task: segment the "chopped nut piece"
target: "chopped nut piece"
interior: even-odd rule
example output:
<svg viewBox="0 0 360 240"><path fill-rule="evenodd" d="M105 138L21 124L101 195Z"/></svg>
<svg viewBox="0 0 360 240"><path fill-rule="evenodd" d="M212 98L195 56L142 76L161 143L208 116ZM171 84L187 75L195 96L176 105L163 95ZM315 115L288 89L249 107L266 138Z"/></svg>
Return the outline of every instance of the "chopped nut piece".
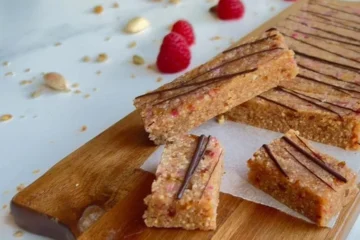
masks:
<svg viewBox="0 0 360 240"><path fill-rule="evenodd" d="M30 72L31 70L32 69L28 68L23 71L25 72Z"/></svg>
<svg viewBox="0 0 360 240"><path fill-rule="evenodd" d="M134 61L132 62L136 65L143 65L145 62L143 58L142 57L138 55L134 55L132 60Z"/></svg>
<svg viewBox="0 0 360 240"><path fill-rule="evenodd" d="M49 87L55 90L64 91L68 90L67 83L67 82L64 77L60 74L55 72L45 73L44 78L45 84Z"/></svg>
<svg viewBox="0 0 360 240"><path fill-rule="evenodd" d="M216 118L217 122L220 124L224 124L225 120L225 116L222 114L223 115L218 115Z"/></svg>
<svg viewBox="0 0 360 240"><path fill-rule="evenodd" d="M87 126L85 125L83 125L80 130L81 132L85 132L87 130Z"/></svg>
<svg viewBox="0 0 360 240"><path fill-rule="evenodd" d="M83 62L90 62L91 60L92 59L88 56L84 56L82 59Z"/></svg>
<svg viewBox="0 0 360 240"><path fill-rule="evenodd" d="M135 41L131 42L128 46L129 48L133 48L136 47L137 43Z"/></svg>
<svg viewBox="0 0 360 240"><path fill-rule="evenodd" d="M34 174L36 174L40 172L40 171L41 170L37 169L31 172Z"/></svg>
<svg viewBox="0 0 360 240"><path fill-rule="evenodd" d="M74 93L76 94L80 94L82 92L79 90L75 90Z"/></svg>
<svg viewBox="0 0 360 240"><path fill-rule="evenodd" d="M3 64L3 66L9 66L10 64L10 62L6 61L4 61Z"/></svg>
<svg viewBox="0 0 360 240"><path fill-rule="evenodd" d="M114 3L113 4L113 8L119 8L119 4L116 2Z"/></svg>
<svg viewBox="0 0 360 240"><path fill-rule="evenodd" d="M144 30L150 26L150 22L146 19L142 17L136 17L132 19L127 23L127 24L124 29L125 32L130 33L136 33L140 32Z"/></svg>
<svg viewBox="0 0 360 240"><path fill-rule="evenodd" d="M53 45L55 46L58 47L56 46L61 46L63 44L61 42L57 42Z"/></svg>
<svg viewBox="0 0 360 240"><path fill-rule="evenodd" d="M12 235L15 237L22 237L24 235L23 231L19 230L17 231Z"/></svg>
<svg viewBox="0 0 360 240"><path fill-rule="evenodd" d="M84 98L89 98L90 96L90 94L86 94L85 93Z"/></svg>
<svg viewBox="0 0 360 240"><path fill-rule="evenodd" d="M157 72L159 72L157 70L157 66L154 64L149 64L147 67L147 69Z"/></svg>
<svg viewBox="0 0 360 240"><path fill-rule="evenodd" d="M32 83L32 80L22 80L20 83L20 85L27 85Z"/></svg>
<svg viewBox="0 0 360 240"><path fill-rule="evenodd" d="M164 79L162 77L158 77L156 81L159 82L160 82Z"/></svg>
<svg viewBox="0 0 360 240"><path fill-rule="evenodd" d="M31 98L36 98L40 96L43 90L43 88L40 88L35 91L31 93Z"/></svg>
<svg viewBox="0 0 360 240"><path fill-rule="evenodd" d="M102 71L98 70L96 73L97 75L101 75Z"/></svg>
<svg viewBox="0 0 360 240"><path fill-rule="evenodd" d="M103 13L104 9L101 5L97 5L99 6L95 6L93 10L93 11L95 14L99 14Z"/></svg>
<svg viewBox="0 0 360 240"><path fill-rule="evenodd" d="M3 122L11 120L13 117L11 114L5 114L0 117L0 122Z"/></svg>
<svg viewBox="0 0 360 240"><path fill-rule="evenodd" d="M7 204L4 204L2 207L2 209L6 209L7 208Z"/></svg>
<svg viewBox="0 0 360 240"><path fill-rule="evenodd" d="M130 77L134 79L135 78L137 77L133 74L132 73Z"/></svg>
<svg viewBox="0 0 360 240"><path fill-rule="evenodd" d="M219 36L215 36L209 39L213 41L219 40L222 38Z"/></svg>
<svg viewBox="0 0 360 240"><path fill-rule="evenodd" d="M100 53L97 58L96 61L102 63L100 62L104 62L108 60L108 55L105 53Z"/></svg>
<svg viewBox="0 0 360 240"><path fill-rule="evenodd" d="M106 41L110 41L111 39L111 37L109 36L104 39Z"/></svg>
<svg viewBox="0 0 360 240"><path fill-rule="evenodd" d="M97 88L93 88L93 90L95 93L98 89Z"/></svg>
<svg viewBox="0 0 360 240"><path fill-rule="evenodd" d="M79 83L75 83L71 85L72 88L76 88L79 87Z"/></svg>
<svg viewBox="0 0 360 240"><path fill-rule="evenodd" d="M169 0L169 3L176 4L178 4L182 1L180 0Z"/></svg>
<svg viewBox="0 0 360 240"><path fill-rule="evenodd" d="M14 72L8 72L4 74L6 75L4 76L14 76Z"/></svg>
<svg viewBox="0 0 360 240"><path fill-rule="evenodd" d="M25 187L25 185L23 184L19 184L16 188L16 189L18 192L22 191Z"/></svg>

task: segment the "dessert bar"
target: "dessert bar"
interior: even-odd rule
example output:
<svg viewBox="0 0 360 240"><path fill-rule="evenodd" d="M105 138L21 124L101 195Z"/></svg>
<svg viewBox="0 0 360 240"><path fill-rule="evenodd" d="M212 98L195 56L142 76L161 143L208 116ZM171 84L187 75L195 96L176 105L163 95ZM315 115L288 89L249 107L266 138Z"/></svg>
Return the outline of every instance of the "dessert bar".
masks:
<svg viewBox="0 0 360 240"><path fill-rule="evenodd" d="M228 49L213 59L154 91L137 97L133 102L140 113L144 123L145 129L150 135L150 139L157 144L161 144L177 135L186 133L193 128L218 115L278 85L281 81L293 79L298 71L293 55L293 51L289 50L282 35L276 30L270 29L258 38L241 44Z"/></svg>
<svg viewBox="0 0 360 240"><path fill-rule="evenodd" d="M248 162L249 171L248 176L250 183L262 190L294 210L302 214L320 226L326 226L331 218L337 215L343 207L355 196L358 191L356 180L357 176L351 169L347 167L345 162L341 162L327 155L321 153L316 150L304 139L300 137L296 131L290 130L281 138L274 141L268 145L263 145L253 156Z"/></svg>
<svg viewBox="0 0 360 240"><path fill-rule="evenodd" d="M281 83L280 86L260 95L243 104L238 106L226 113L228 119L284 133L290 129L295 129L308 139L349 149L355 150L360 149L360 36L360 15L352 13L348 8L335 5L322 1L312 1L301 9L298 13L291 15L283 21L279 23L276 27L284 36L290 48L294 50L296 58L300 71L294 81Z"/></svg>
<svg viewBox="0 0 360 240"><path fill-rule="evenodd" d="M181 228L190 230L195 229L208 230L212 230L216 228L216 224L217 208L219 200L219 191L221 179L223 172L223 150L216 138L212 137L186 135L186 136L177 137L173 142L168 142L165 147L161 160L156 172L156 178L152 185L152 193L144 199L147 209L143 216L145 223L148 227Z"/></svg>

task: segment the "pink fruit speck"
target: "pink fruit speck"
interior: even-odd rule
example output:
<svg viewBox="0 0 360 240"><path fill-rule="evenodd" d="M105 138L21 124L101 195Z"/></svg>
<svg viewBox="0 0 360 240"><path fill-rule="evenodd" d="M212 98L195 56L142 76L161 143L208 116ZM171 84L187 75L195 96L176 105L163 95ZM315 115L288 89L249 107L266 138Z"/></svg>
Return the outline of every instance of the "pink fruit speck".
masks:
<svg viewBox="0 0 360 240"><path fill-rule="evenodd" d="M298 34L297 33L293 33L292 36L293 38L297 38L298 36Z"/></svg>
<svg viewBox="0 0 360 240"><path fill-rule="evenodd" d="M171 115L174 117L178 117L179 115L179 113L177 109L172 109L171 111Z"/></svg>

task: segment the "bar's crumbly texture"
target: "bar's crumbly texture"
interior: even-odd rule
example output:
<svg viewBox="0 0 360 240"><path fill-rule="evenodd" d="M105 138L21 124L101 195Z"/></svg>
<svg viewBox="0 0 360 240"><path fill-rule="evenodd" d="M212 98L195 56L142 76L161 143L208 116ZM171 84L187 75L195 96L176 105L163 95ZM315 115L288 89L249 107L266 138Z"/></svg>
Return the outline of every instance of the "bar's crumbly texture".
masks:
<svg viewBox="0 0 360 240"><path fill-rule="evenodd" d="M280 88L276 88L260 95L243 104L238 106L226 113L228 119L284 133L290 129L298 130L304 138L341 147L347 149L360 150L360 19L360 15L353 13L354 9L343 7L324 1L311 1L298 12L279 23L276 27L284 36L290 48L294 50L300 71L294 82L282 83Z"/></svg>
<svg viewBox="0 0 360 240"><path fill-rule="evenodd" d="M195 229L208 230L214 230L216 226L217 208L219 200L219 191L221 179L223 172L223 150L216 138L211 136L204 155L190 180L190 182L181 198L177 200L177 195L182 184L199 139L198 137L186 135L186 136L177 137L173 142L168 142L165 147L161 160L156 172L156 179L152 185L152 193L144 199L147 209L143 216L145 223L148 227L181 228L191 230Z"/></svg>
<svg viewBox="0 0 360 240"><path fill-rule="evenodd" d="M357 176L351 169L346 166L345 162L340 162L332 157L319 152L309 145L307 141L299 137L297 132L290 130L283 138L275 140L270 145L265 145L256 152L248 162L249 171L248 176L250 183L262 190L289 207L307 217L319 226L326 226L331 218L337 215L343 207L357 194L358 190L356 183ZM332 170L327 170L321 167L313 160L307 156L307 154L315 158L326 166ZM291 140L298 148L293 146L290 142Z"/></svg>
<svg viewBox="0 0 360 240"><path fill-rule="evenodd" d="M293 79L298 72L293 51L289 50L282 35L275 30L270 30L259 37L248 42L232 47L208 62L152 92L143 95L136 98L134 104L139 111L144 123L145 129L150 135L150 139L157 144L161 144L175 136L186 132L212 118L278 85L281 81Z"/></svg>

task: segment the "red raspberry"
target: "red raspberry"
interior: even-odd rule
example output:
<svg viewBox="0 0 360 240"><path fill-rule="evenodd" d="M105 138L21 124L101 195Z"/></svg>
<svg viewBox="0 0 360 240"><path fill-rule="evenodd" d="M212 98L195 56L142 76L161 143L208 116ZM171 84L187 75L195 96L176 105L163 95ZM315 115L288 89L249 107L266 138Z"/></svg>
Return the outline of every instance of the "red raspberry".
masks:
<svg viewBox="0 0 360 240"><path fill-rule="evenodd" d="M163 40L157 60L156 64L159 70L164 73L175 73L183 70L189 66L191 58L191 53L187 42L184 37L177 33L172 32L165 36Z"/></svg>
<svg viewBox="0 0 360 240"><path fill-rule="evenodd" d="M178 20L173 26L171 31L174 32L175 32L181 35L185 38L189 45L191 45L195 42L195 38L193 29L191 24L185 20Z"/></svg>
<svg viewBox="0 0 360 240"><path fill-rule="evenodd" d="M220 0L217 6L217 7L216 11L219 18L224 20L239 19L243 17L245 10L244 4L239 0Z"/></svg>

